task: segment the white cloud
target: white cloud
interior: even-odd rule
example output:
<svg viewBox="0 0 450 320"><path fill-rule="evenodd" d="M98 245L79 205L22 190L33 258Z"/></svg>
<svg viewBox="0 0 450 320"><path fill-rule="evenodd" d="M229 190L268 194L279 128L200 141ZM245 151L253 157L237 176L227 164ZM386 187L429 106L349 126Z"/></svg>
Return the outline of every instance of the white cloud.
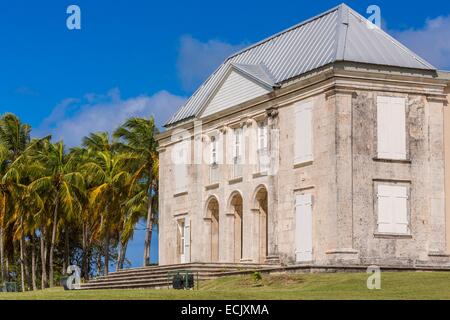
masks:
<svg viewBox="0 0 450 320"><path fill-rule="evenodd" d="M184 89L189 91L194 89L202 83L227 57L243 48L246 45L243 43L234 45L218 40L210 40L206 42L202 42L189 35L186 35L180 38L180 48L177 63L178 74Z"/></svg>
<svg viewBox="0 0 450 320"><path fill-rule="evenodd" d="M133 116L144 117L154 115L158 126L162 126L167 119L185 102L185 98L174 95L166 91L160 91L151 96L143 95L126 99L121 99L119 89L112 89L106 95L88 94L81 99L66 99L56 106L50 115L43 122L33 135L38 136L43 136L51 133L54 141L63 139L67 146L71 147L79 144L82 138L92 132L106 131L111 132L121 124L128 118Z"/></svg>
<svg viewBox="0 0 450 320"><path fill-rule="evenodd" d="M432 19L427 19L424 27L417 29L410 29L402 31L389 31L393 36L413 51L436 67L436 68L450 70L450 15L448 16L443 16Z"/></svg>

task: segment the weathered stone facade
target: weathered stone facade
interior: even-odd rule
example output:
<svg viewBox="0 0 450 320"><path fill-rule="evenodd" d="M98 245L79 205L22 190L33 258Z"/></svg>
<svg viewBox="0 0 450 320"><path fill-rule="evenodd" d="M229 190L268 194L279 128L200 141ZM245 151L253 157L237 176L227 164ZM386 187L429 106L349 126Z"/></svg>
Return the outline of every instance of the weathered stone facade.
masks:
<svg viewBox="0 0 450 320"><path fill-rule="evenodd" d="M160 155L160 176L159 261L162 265L186 262L237 262L242 261L263 262L272 259L288 264L295 264L295 195L306 193L312 195L312 260L308 264L364 264L417 266L426 265L450 265L449 194L447 183L447 198L445 176L450 173L449 161L444 150L449 148L449 134L450 118L446 110L448 103L448 80L434 76L428 72L403 72L386 68L342 64L331 66L286 84L276 91L226 110L200 119L201 123L189 120L159 135ZM242 177L232 179L233 165L227 163L218 165L219 179L212 184L210 180L210 165L206 163L197 164L195 157L195 144L207 146L209 134L223 133L222 150L226 150L232 127L243 127L244 135L262 119L266 119L269 130L269 149L272 153L271 166L276 170L262 175L255 164L244 164ZM376 103L378 95L407 98L406 118L407 160L377 160L377 114ZM409 233L402 235L377 233L376 186L380 184L407 186L409 192L408 211ZM313 161L299 165L294 164L295 104L300 101L312 101ZM187 189L177 194L173 186L176 179L172 155L178 136L175 132L181 128L186 130L191 150ZM189 219L190 225L186 252L180 257L179 223ZM254 152L254 136L246 136L244 157L248 159Z"/></svg>

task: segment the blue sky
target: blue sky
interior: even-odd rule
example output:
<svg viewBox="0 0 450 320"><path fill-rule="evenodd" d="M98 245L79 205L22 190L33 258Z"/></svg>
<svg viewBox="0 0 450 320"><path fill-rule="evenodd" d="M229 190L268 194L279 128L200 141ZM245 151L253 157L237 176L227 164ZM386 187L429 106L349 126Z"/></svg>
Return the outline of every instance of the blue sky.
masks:
<svg viewBox="0 0 450 320"><path fill-rule="evenodd" d="M50 0L30 1L16 0L0 2L0 113L14 112L34 128L33 135L38 136L51 133L56 140L64 139L68 146L75 146L84 135L94 131L111 130L127 117L155 115L158 123L162 124L225 57L237 50L337 5L342 1L242 1L229 0L225 2L213 1L75 0ZM349 6L366 16L366 8L373 4L379 5L382 12L383 28L437 67L450 71L450 2L430 0L422 1L346 1ZM142 262L143 231L138 229L127 255L135 267ZM67 30L66 25L66 8L74 3L81 8L81 30ZM152 261L157 259L156 237L153 242Z"/></svg>

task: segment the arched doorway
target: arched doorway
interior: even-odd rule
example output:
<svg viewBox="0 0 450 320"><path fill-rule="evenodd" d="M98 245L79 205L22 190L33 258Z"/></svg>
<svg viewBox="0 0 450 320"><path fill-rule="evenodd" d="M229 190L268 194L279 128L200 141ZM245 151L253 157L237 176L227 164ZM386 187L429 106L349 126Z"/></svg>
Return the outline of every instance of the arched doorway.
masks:
<svg viewBox="0 0 450 320"><path fill-rule="evenodd" d="M254 202L255 210L257 214L255 223L257 232L257 238L255 242L259 246L256 259L259 262L263 262L266 260L268 253L268 194L267 189L263 186L261 186L256 190Z"/></svg>
<svg viewBox="0 0 450 320"><path fill-rule="evenodd" d="M207 202L207 217L210 222L210 246L211 250L210 255L210 262L219 262L219 205L218 201L214 196Z"/></svg>
<svg viewBox="0 0 450 320"><path fill-rule="evenodd" d="M231 195L230 206L230 212L234 213L234 230L233 235L234 233L233 246L234 262L240 262L243 256L243 245L244 241L243 236L243 202L242 197L239 192L235 192Z"/></svg>

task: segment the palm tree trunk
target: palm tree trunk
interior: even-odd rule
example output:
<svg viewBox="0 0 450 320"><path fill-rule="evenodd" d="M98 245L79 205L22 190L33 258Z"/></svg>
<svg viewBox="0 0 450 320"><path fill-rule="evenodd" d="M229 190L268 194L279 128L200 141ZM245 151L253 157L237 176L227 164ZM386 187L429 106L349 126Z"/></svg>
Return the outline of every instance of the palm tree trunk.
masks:
<svg viewBox="0 0 450 320"><path fill-rule="evenodd" d="M67 268L70 264L70 257L69 259L70 253L69 235L66 227L65 234L65 238L64 253L64 257L62 274L65 275L67 271Z"/></svg>
<svg viewBox="0 0 450 320"><path fill-rule="evenodd" d="M3 228L0 224L0 278L1 282L4 282L5 280L5 272L4 257L4 253L3 234Z"/></svg>
<svg viewBox="0 0 450 320"><path fill-rule="evenodd" d="M118 271L122 269L121 263L123 254L123 246L120 238L122 238L119 236L118 246L119 246L118 252L118 256L116 266L116 271Z"/></svg>
<svg viewBox="0 0 450 320"><path fill-rule="evenodd" d="M2 192L2 209L0 223L0 279L2 282L6 281L6 269L4 251L4 235L3 222L6 212L5 214L6 208L6 194Z"/></svg>
<svg viewBox="0 0 450 320"><path fill-rule="evenodd" d="M122 244L122 243L119 239L119 245L120 245L118 257L116 268L116 271L121 270L123 269L124 261L126 256L126 252L128 243L128 241L124 241L126 242ZM120 238L121 240L121 237Z"/></svg>
<svg viewBox="0 0 450 320"><path fill-rule="evenodd" d="M104 247L104 275L108 275L109 271L109 250L110 240L109 227L106 231Z"/></svg>
<svg viewBox="0 0 450 320"><path fill-rule="evenodd" d="M24 261L24 239L23 234L19 240L20 252L20 261L21 279L21 286L22 292L25 292L25 280Z"/></svg>
<svg viewBox="0 0 450 320"><path fill-rule="evenodd" d="M47 287L47 247L45 237L45 230L41 229L40 243L41 261L41 289L43 289Z"/></svg>
<svg viewBox="0 0 450 320"><path fill-rule="evenodd" d="M6 256L5 263L5 271L6 273L5 280L8 281L10 280L9 267L9 260L8 256Z"/></svg>
<svg viewBox="0 0 450 320"><path fill-rule="evenodd" d="M120 269L123 269L124 267L124 262L126 257L126 253L128 244L128 239L123 245L121 261L120 262Z"/></svg>
<svg viewBox="0 0 450 320"><path fill-rule="evenodd" d="M90 279L89 278L89 267L88 269L89 263L89 258L90 250L88 250L88 243L87 237L88 239L87 231L87 227L86 223L83 224L82 241L82 250L83 254L82 261L82 277L86 280Z"/></svg>
<svg viewBox="0 0 450 320"><path fill-rule="evenodd" d="M49 256L49 279L50 287L54 287L54 270L53 261L54 251L56 239L57 226L58 210L59 201L58 200L58 194L56 194L56 199L54 212L53 217L52 235L51 240Z"/></svg>
<svg viewBox="0 0 450 320"><path fill-rule="evenodd" d="M37 290L36 281L36 241L34 231L31 237L31 271L32 277L31 281L32 283L32 287L33 291L36 291Z"/></svg>
<svg viewBox="0 0 450 320"><path fill-rule="evenodd" d="M97 275L100 275L101 273L101 266L102 268L101 258L102 256L100 248L99 248L97 256Z"/></svg>
<svg viewBox="0 0 450 320"><path fill-rule="evenodd" d="M147 213L146 230L145 236L144 251L144 258L143 265L146 266L150 265L150 253L152 234L153 225L152 216L152 199L151 192L152 192L150 189L148 199L148 209Z"/></svg>
<svg viewBox="0 0 450 320"><path fill-rule="evenodd" d="M28 246L24 236L23 238L23 257L24 263L25 277L27 285L27 290L28 290L32 287L31 282L30 266L30 262L28 256Z"/></svg>

